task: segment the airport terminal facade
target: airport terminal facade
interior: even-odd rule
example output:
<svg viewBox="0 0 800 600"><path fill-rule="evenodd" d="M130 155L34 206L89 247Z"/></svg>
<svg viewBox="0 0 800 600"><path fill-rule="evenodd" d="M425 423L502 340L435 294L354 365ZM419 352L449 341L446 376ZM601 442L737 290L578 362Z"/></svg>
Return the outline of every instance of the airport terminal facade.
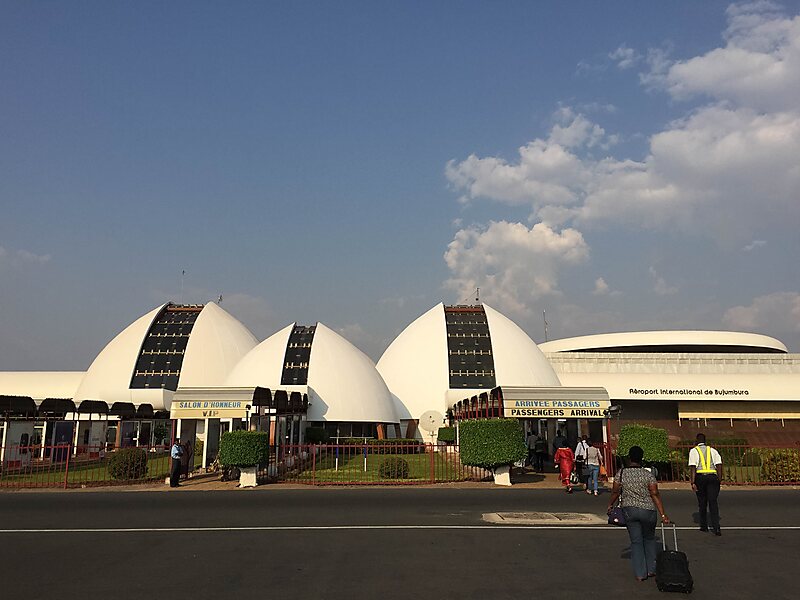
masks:
<svg viewBox="0 0 800 600"><path fill-rule="evenodd" d="M607 439L609 408L614 421L650 423L667 428L673 439L688 439L698 427L729 437L754 437L763 442L800 441L800 355L790 353L778 339L752 333L687 331L634 332L587 336L537 344L512 321L488 305L460 306L436 305L407 326L389 346L377 364L325 324L290 324L261 342L218 304L182 305L167 303L138 318L109 342L85 372L0 372L0 423L3 449L31 443L47 446L67 442L75 447L164 445L176 436L186 441L204 440L203 462L211 461L221 434L228 429L254 427L270 431L275 444L302 443L306 426L323 427L333 439L356 437L411 437L433 442L437 426L465 418L518 417L527 430L546 431L551 436L560 428L573 439L580 434ZM3 461L20 458L6 452Z"/></svg>

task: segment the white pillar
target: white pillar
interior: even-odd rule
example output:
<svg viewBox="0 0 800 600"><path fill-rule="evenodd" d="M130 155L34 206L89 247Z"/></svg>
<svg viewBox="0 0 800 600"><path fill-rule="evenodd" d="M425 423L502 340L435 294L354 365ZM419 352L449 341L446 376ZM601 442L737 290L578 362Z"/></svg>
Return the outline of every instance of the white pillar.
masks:
<svg viewBox="0 0 800 600"><path fill-rule="evenodd" d="M205 437L203 447L202 468L205 469L207 468L207 459L209 440L209 434L208 436L209 428L209 420L210 419L206 418L204 424Z"/></svg>

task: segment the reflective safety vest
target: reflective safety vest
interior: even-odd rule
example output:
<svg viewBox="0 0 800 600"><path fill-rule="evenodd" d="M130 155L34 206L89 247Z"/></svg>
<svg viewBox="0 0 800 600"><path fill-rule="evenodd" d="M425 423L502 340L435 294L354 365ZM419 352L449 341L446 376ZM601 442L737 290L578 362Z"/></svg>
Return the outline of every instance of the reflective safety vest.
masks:
<svg viewBox="0 0 800 600"><path fill-rule="evenodd" d="M695 449L697 450L699 457L699 464L696 469L696 474L716 474L716 469L711 456L711 448L707 446L698 446ZM706 452L704 457L702 449L704 447Z"/></svg>

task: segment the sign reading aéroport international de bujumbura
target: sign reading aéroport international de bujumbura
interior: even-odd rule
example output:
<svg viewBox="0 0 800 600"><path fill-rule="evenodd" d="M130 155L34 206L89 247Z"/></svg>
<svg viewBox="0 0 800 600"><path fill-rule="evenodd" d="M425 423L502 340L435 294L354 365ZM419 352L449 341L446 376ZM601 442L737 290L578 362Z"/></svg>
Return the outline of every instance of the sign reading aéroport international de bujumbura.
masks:
<svg viewBox="0 0 800 600"><path fill-rule="evenodd" d="M601 418L605 416L604 412L610 407L610 401L586 400L504 400L505 415L509 417L532 418Z"/></svg>

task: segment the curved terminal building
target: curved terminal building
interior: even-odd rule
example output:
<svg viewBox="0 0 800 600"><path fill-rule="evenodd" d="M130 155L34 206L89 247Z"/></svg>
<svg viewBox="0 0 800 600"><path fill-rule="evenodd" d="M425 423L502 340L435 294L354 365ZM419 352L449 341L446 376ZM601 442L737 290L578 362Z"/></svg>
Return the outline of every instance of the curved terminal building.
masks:
<svg viewBox="0 0 800 600"><path fill-rule="evenodd" d="M653 331L616 333L578 337L544 343L539 346L565 385L599 385L607 390L612 403L620 407L617 418L622 422L650 423L666 428L675 439L692 439L698 427L717 436L779 443L799 439L800 426L800 355L791 354L779 340L759 334L715 331Z"/></svg>

